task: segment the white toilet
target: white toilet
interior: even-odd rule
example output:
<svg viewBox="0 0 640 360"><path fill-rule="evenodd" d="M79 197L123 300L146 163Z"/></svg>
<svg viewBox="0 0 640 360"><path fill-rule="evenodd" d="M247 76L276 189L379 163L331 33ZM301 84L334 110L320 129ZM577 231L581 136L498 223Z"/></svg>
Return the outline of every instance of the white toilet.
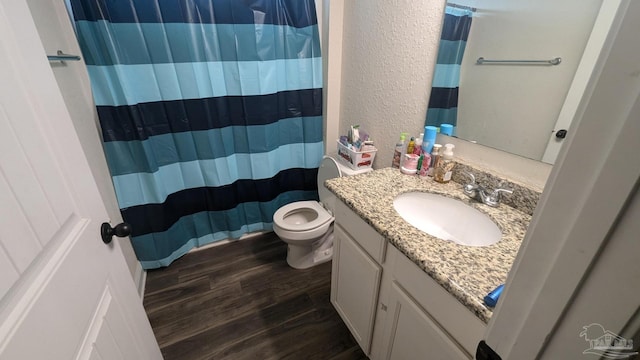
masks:
<svg viewBox="0 0 640 360"><path fill-rule="evenodd" d="M329 261L333 253L333 230L335 197L324 185L325 180L343 176L359 174L372 171L371 167L361 170L353 170L337 162L332 157L324 156L318 171L317 182L320 202L314 201L300 201L288 204L278 209L273 216L273 229L280 239L288 244L287 261L290 266L297 269L305 269Z"/></svg>

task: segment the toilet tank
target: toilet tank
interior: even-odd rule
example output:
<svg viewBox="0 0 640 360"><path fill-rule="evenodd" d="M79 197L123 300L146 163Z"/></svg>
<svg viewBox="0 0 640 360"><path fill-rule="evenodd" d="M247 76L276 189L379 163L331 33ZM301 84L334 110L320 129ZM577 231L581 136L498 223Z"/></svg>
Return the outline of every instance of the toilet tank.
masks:
<svg viewBox="0 0 640 360"><path fill-rule="evenodd" d="M336 199L335 195L324 186L324 182L329 179L345 176L360 174L372 171L371 168L355 171L346 166L341 164L332 157L330 156L324 156L318 170L317 181L318 190L320 203L333 215L335 207L335 203Z"/></svg>

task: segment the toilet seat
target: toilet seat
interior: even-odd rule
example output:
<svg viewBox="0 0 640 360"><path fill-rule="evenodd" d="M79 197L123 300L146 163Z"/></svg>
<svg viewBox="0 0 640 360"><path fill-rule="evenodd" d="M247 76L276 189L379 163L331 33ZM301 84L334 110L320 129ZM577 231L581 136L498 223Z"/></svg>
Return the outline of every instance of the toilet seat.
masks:
<svg viewBox="0 0 640 360"><path fill-rule="evenodd" d="M311 230L320 227L333 220L333 216L317 201L300 201L298 202L290 203L278 209L273 216L274 222L281 228L285 230L297 232ZM316 216L316 218L310 221L296 224L285 221L287 217L298 212L306 211L305 210L313 212Z"/></svg>

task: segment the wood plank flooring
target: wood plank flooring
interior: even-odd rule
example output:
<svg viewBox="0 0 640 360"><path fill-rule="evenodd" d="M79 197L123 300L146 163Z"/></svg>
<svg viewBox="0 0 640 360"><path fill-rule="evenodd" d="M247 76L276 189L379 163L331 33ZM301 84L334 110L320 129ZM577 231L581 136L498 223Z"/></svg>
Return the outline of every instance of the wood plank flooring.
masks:
<svg viewBox="0 0 640 360"><path fill-rule="evenodd" d="M286 262L286 246L273 232L245 240L231 243L188 254L177 260L167 268L149 271L147 277L144 305L165 360L214 359L301 359L336 360L367 359L330 303L330 262L305 270L291 269Z"/></svg>

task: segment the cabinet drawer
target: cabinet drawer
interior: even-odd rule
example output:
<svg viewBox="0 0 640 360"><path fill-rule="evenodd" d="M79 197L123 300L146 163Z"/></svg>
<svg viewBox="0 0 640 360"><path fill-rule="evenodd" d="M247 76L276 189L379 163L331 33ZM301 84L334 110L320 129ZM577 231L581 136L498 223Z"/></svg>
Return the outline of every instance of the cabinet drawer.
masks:
<svg viewBox="0 0 640 360"><path fill-rule="evenodd" d="M340 201L336 201L335 213L334 215L337 223L376 261L381 264L384 262L386 247L386 242L383 237L377 232L358 215L345 204Z"/></svg>

